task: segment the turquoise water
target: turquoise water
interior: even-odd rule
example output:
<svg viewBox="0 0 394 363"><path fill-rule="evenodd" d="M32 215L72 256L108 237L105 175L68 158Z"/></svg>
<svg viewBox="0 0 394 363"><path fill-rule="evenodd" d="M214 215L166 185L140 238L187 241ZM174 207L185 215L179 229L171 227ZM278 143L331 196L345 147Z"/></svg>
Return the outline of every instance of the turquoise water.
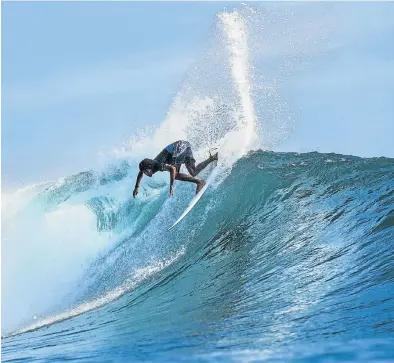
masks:
<svg viewBox="0 0 394 363"><path fill-rule="evenodd" d="M94 214L95 228L102 234L111 233L114 242L91 259L67 295L41 310L39 317L10 321L2 339L2 362L51 362L60 361L105 362L250 361L281 362L394 362L394 160L386 158L364 159L345 155L312 153L302 154L255 151L237 161L234 167L213 184L189 215L170 234L165 231L177 218L193 195L193 186L177 182L174 198L168 199L168 182L159 178L145 180L138 199L134 200L130 194L135 178L135 166L124 162L103 173L87 172L68 177L61 185L51 183L41 188L23 209L24 217L54 211L66 205L82 206Z"/></svg>

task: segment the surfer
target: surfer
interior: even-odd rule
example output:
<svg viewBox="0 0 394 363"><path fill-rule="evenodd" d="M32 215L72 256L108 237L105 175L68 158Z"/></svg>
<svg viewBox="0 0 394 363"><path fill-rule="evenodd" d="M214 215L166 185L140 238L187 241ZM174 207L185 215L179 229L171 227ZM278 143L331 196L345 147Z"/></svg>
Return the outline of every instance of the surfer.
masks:
<svg viewBox="0 0 394 363"><path fill-rule="evenodd" d="M150 177L158 171L166 171L170 172L170 196L173 196L173 186L174 180L178 180L196 183L196 195L204 187L205 181L196 177L202 170L212 162L218 159L218 152L211 156L211 152L208 159L195 166L196 161L193 156L190 143L188 141L180 140L169 145L165 148L153 159L143 159L139 164L139 171L133 193L134 198L137 196L140 183L144 174ZM184 163L190 175L179 172L182 164Z"/></svg>

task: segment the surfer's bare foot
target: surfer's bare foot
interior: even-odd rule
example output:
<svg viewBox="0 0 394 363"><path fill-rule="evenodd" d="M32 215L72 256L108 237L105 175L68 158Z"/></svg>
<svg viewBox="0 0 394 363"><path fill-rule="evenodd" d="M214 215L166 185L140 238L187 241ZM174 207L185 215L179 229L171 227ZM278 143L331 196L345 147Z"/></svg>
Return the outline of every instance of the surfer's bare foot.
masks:
<svg viewBox="0 0 394 363"><path fill-rule="evenodd" d="M217 161L218 159L218 152L216 152L216 153L212 155L211 152L212 150L216 150L215 149L211 149L209 152L211 162L212 161Z"/></svg>
<svg viewBox="0 0 394 363"><path fill-rule="evenodd" d="M204 186L205 186L206 182L202 180L200 180L197 185L196 189L196 193L197 195Z"/></svg>

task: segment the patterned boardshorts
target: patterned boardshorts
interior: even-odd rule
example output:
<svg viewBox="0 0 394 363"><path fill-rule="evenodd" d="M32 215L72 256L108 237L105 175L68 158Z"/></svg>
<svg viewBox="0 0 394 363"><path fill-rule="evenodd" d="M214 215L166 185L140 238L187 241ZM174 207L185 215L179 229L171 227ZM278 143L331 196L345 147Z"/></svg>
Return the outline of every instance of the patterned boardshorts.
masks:
<svg viewBox="0 0 394 363"><path fill-rule="evenodd" d="M190 159L195 161L192 152L190 142L181 140L173 143L169 145L161 151L159 155L158 154L154 160L160 163L173 165L180 164L184 164Z"/></svg>

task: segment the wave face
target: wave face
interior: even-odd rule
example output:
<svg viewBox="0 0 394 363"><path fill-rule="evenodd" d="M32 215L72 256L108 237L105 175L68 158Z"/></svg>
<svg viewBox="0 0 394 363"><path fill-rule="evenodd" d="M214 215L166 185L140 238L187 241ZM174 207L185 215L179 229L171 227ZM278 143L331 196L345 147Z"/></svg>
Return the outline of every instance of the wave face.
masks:
<svg viewBox="0 0 394 363"><path fill-rule="evenodd" d="M108 185L119 193L134 168L125 163L116 172L99 176L88 173L72 177L65 184L42 191L31 204L45 197L48 208L60 203L81 200L96 217L98 230L119 230L119 241L101 253L84 273L70 307L37 319L2 338L3 361L59 360L106 361L218 361L263 359L267 361L293 361L296 355L300 361L389 361L393 358L394 296L394 160L385 158L365 159L334 154L308 153L304 154L255 151L248 154L236 162L223 178L214 184L185 220L171 234L165 231L177 217L193 194L191 185L178 184L174 199L167 199L168 185L152 180L150 185L145 184L141 200L126 199L122 204L113 196L101 195L96 191Z"/></svg>

